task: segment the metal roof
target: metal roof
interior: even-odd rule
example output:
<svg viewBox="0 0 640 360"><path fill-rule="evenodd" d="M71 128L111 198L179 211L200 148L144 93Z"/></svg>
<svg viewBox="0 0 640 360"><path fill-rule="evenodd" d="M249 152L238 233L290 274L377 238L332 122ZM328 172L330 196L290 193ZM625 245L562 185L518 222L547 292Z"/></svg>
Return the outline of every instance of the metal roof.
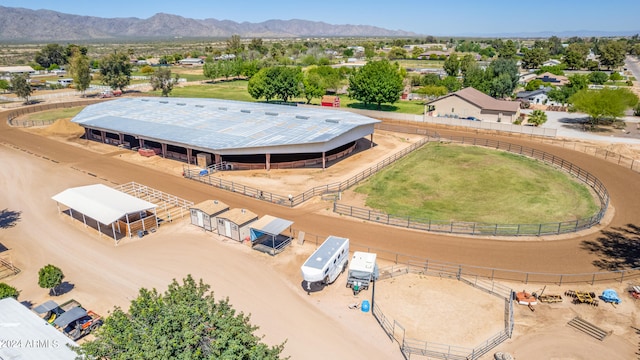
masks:
<svg viewBox="0 0 640 360"><path fill-rule="evenodd" d="M67 189L53 196L52 199L70 208L86 215L98 221L103 224L108 225L116 221L127 214L133 213L156 208L157 206L151 203L111 188L102 184L91 185Z"/></svg>
<svg viewBox="0 0 640 360"><path fill-rule="evenodd" d="M195 205L190 208L195 209L203 212L208 215L212 215L214 216L223 212L229 210L229 206L221 201L215 200L206 200L202 202Z"/></svg>
<svg viewBox="0 0 640 360"><path fill-rule="evenodd" d="M291 221L271 216L272 215L264 215L264 216L250 225L250 229L256 230L262 233L273 235L277 235L279 234L288 228L294 223Z"/></svg>
<svg viewBox="0 0 640 360"><path fill-rule="evenodd" d="M39 314L43 314L54 309L58 308L59 306L56 302L52 300L48 300L48 301L34 308L33 311Z"/></svg>
<svg viewBox="0 0 640 360"><path fill-rule="evenodd" d="M56 318L54 322L55 325L63 329L71 323L87 315L87 311L81 307L75 307L66 311Z"/></svg>
<svg viewBox="0 0 640 360"><path fill-rule="evenodd" d="M280 153L272 148L304 144L319 144L311 152L327 151L373 133L375 124L380 121L365 116L343 111L271 104L212 99L170 98L136 98L118 99L88 106L75 116L72 121L86 127L117 133L123 133L146 139L218 153L231 154L230 149L262 148L270 148L270 153ZM339 138L343 142L337 145L329 142Z"/></svg>
<svg viewBox="0 0 640 360"><path fill-rule="evenodd" d="M78 354L65 345L76 346L78 345L68 338L44 320L13 298L0 299L0 337L5 345L0 347L0 359L40 360L44 359L55 360L74 360Z"/></svg>
<svg viewBox="0 0 640 360"><path fill-rule="evenodd" d="M303 267L313 268L318 269L322 269L326 265L327 261L331 259L334 254L341 249L344 244L349 242L349 239L335 236L329 236L321 245L306 261L303 265Z"/></svg>

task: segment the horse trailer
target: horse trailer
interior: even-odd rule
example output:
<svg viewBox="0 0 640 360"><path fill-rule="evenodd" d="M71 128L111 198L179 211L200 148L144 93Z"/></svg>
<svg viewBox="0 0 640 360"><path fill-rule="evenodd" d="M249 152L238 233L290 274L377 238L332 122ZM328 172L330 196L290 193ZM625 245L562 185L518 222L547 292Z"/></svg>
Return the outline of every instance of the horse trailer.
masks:
<svg viewBox="0 0 640 360"><path fill-rule="evenodd" d="M349 239L335 236L329 236L324 242L305 262L301 268L302 276L307 285L307 290L311 290L311 283L320 283L323 285L332 284L340 274L345 271L348 262L349 250Z"/></svg>

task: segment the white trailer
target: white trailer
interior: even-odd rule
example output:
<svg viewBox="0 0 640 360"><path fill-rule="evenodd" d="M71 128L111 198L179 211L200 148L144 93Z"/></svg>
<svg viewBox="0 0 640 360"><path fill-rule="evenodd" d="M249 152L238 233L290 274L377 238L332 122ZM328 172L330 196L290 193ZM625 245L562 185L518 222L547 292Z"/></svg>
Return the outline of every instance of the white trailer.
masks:
<svg viewBox="0 0 640 360"><path fill-rule="evenodd" d="M363 289L368 289L370 282L377 280L379 273L376 261L377 254L373 253L359 252L354 252L349 268L347 282L346 286L353 289L354 295Z"/></svg>
<svg viewBox="0 0 640 360"><path fill-rule="evenodd" d="M349 239L335 236L329 236L319 248L306 260L301 269L303 279L307 284L307 290L311 290L311 283L320 283L324 285L333 283L336 279L347 267L349 252Z"/></svg>

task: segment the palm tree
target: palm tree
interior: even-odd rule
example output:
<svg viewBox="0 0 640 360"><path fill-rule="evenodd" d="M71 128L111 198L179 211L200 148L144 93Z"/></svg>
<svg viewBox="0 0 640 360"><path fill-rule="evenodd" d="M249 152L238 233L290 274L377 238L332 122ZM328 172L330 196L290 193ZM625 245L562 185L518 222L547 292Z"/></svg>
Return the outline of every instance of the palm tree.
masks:
<svg viewBox="0 0 640 360"><path fill-rule="evenodd" d="M543 124L547 121L547 115L544 111L540 110L534 110L529 117L527 122L535 126L539 126Z"/></svg>

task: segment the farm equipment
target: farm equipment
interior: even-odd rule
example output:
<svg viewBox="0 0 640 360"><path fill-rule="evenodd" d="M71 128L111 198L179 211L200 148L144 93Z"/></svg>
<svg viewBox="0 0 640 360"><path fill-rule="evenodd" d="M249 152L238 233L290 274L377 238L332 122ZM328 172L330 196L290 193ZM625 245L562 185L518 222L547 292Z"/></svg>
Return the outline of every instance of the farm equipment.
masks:
<svg viewBox="0 0 640 360"><path fill-rule="evenodd" d="M573 304L586 304L594 306L598 306L599 301L598 300L595 293L591 292L584 292L571 290L565 291L565 296L573 298Z"/></svg>
<svg viewBox="0 0 640 360"><path fill-rule="evenodd" d="M640 286L631 286L628 290L630 295L635 299L640 299Z"/></svg>
<svg viewBox="0 0 640 360"><path fill-rule="evenodd" d="M600 297L604 302L609 303L615 304L619 304L621 301L616 291L612 289L605 289Z"/></svg>
<svg viewBox="0 0 640 360"><path fill-rule="evenodd" d="M557 303L562 302L562 296L560 295L539 295L538 298L539 301L543 303Z"/></svg>

